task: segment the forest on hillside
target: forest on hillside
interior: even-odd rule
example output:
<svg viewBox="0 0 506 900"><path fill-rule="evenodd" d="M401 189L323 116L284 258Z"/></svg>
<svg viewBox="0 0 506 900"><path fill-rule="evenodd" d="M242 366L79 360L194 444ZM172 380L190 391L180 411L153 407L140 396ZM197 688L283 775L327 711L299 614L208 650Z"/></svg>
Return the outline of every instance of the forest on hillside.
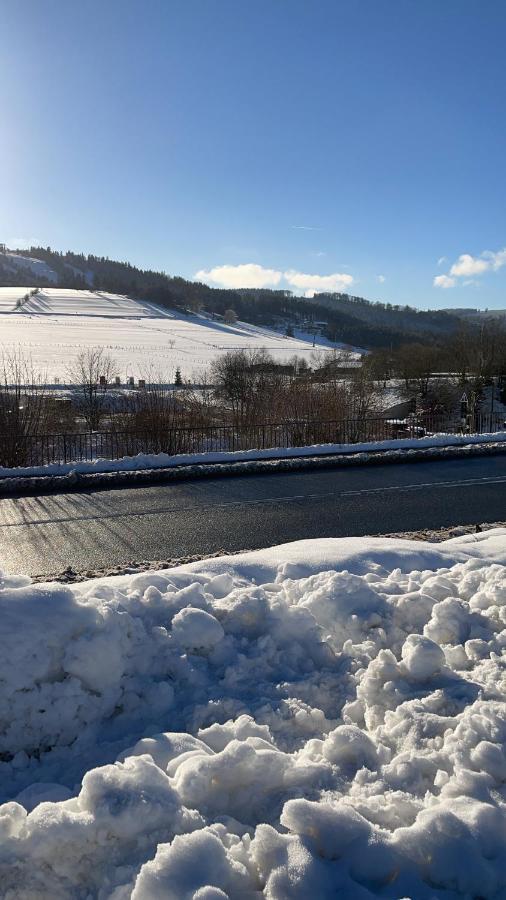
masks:
<svg viewBox="0 0 506 900"><path fill-rule="evenodd" d="M147 300L164 307L222 315L231 310L243 321L266 326L310 326L315 321L324 322L323 333L330 340L365 348L396 347L403 343L431 336L437 341L457 332L462 324L458 316L446 311L425 312L406 305L373 302L343 293L318 294L311 298L298 297L285 290L253 289L233 290L212 288L205 284L147 269L141 269L129 263L98 256L56 251L47 246L15 251L18 256L27 258L27 266L14 269L8 265L8 256L0 254L0 285L33 285L34 274L29 265L29 258L44 261L58 279L49 280L37 276L37 287L45 286L101 290Z"/></svg>

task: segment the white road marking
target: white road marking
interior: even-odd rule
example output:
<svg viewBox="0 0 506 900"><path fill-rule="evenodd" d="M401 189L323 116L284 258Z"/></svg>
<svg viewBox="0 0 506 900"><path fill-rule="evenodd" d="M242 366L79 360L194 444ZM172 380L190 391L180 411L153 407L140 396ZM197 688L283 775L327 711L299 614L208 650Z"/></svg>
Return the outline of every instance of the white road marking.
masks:
<svg viewBox="0 0 506 900"><path fill-rule="evenodd" d="M450 481L425 482L402 485L393 485L375 488L366 488L354 490L283 496L221 502L206 502L205 507L215 509L237 507L252 505L264 505L295 502L311 500L322 500L330 498L361 496L386 493L423 490L429 488L449 488L493 485L506 483L506 476L484 476L479 478L461 479ZM31 520L22 520L0 524L0 528L26 527L108 519L153 516L171 513L191 512L204 509L202 505L193 504L189 506L169 506L133 511L127 511L115 513L99 513L76 516L67 516L56 518L43 518Z"/></svg>

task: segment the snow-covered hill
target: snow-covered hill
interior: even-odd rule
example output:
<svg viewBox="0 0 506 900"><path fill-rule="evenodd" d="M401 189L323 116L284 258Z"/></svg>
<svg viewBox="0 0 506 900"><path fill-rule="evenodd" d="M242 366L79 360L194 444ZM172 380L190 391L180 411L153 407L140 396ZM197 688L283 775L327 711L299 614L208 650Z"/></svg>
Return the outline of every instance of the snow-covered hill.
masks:
<svg viewBox="0 0 506 900"><path fill-rule="evenodd" d="M122 379L128 376L140 377L153 373L165 380L172 381L177 366L185 378L198 378L216 356L234 350L267 350L279 362L287 361L296 354L309 360L313 351L312 340L287 337L275 331L241 322L231 325L200 315L185 315L179 312L159 308L153 304L110 293L53 288L45 288L24 302L19 310L15 305L32 289L28 287L0 287L0 349L12 350L18 346L30 355L35 366L49 383L65 380L70 363L86 347L101 347L116 359Z"/></svg>
<svg viewBox="0 0 506 900"><path fill-rule="evenodd" d="M14 274L20 270L28 270L40 279L44 279L53 283L57 283L58 279L58 275L42 260L25 256L11 251L1 252L0 261L3 267Z"/></svg>
<svg viewBox="0 0 506 900"><path fill-rule="evenodd" d="M90 317L97 316L108 318L144 318L163 317L167 313L153 305L142 301L137 301L125 296L99 291L77 290L57 288L42 289L23 304L21 311L16 308L16 303L29 292L30 288L0 287L0 312L20 312L24 315L37 316L41 315Z"/></svg>

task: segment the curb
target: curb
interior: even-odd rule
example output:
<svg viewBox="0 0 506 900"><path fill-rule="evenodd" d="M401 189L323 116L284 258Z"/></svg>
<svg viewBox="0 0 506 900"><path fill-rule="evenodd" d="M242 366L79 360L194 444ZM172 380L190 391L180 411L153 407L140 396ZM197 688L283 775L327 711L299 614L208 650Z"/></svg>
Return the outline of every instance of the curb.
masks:
<svg viewBox="0 0 506 900"><path fill-rule="evenodd" d="M255 551L262 548L250 547L239 550L228 550L222 549L214 552L167 558L162 560L140 560L101 569L76 571L70 566L58 573L35 575L31 576L32 584L39 583L56 582L66 584L81 583L95 579L162 571L201 561L205 561L223 556L229 557ZM436 529L423 529L419 531L376 534L371 536L397 539L416 540L433 543L440 543L452 538L476 533L476 524ZM491 529L506 527L506 522L482 523L481 529L485 532Z"/></svg>
<svg viewBox="0 0 506 900"><path fill-rule="evenodd" d="M41 495L51 493L76 492L102 489L152 485L206 478L235 477L256 474L274 474L285 472L353 467L358 466L382 465L485 456L494 456L506 454L505 442L498 443L416 449L361 452L354 454L285 458L227 463L198 464L175 467L104 473L81 473L73 472L59 476L12 477L0 479L0 497Z"/></svg>

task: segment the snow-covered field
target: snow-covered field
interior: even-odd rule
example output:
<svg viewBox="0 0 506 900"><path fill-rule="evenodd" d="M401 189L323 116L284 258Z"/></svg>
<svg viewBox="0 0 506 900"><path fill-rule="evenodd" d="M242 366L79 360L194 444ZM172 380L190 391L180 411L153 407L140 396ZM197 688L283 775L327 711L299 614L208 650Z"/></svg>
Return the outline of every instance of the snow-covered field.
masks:
<svg viewBox="0 0 506 900"><path fill-rule="evenodd" d="M43 289L16 311L16 301L31 289L27 288L0 288L0 350L22 348L48 383L66 382L69 366L77 354L88 347L101 347L116 360L123 382L128 376L141 377L153 375L171 383L178 366L185 378L199 378L215 357L232 350L266 350L281 362L286 362L296 354L309 362L313 352L312 339L290 338L275 331L240 322L230 325L199 315L186 315L162 309L143 301L135 301L123 296L100 292L71 290L53 288Z"/></svg>
<svg viewBox="0 0 506 900"><path fill-rule="evenodd" d="M0 808L0 894L8 900L235 900L309 898L497 898L506 897L506 706L505 702L506 528L436 544L376 538L310 541L196 563L176 569L85 582L71 587L6 576L0 582L0 781L4 803Z"/></svg>

